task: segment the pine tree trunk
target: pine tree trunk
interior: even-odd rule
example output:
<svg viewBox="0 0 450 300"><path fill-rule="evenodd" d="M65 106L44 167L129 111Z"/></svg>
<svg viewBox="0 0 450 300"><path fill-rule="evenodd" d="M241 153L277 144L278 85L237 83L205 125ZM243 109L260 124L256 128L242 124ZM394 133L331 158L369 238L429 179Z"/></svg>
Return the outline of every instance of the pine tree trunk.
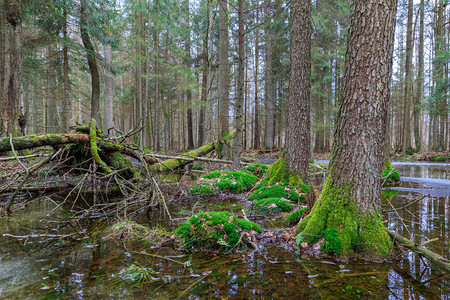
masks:
<svg viewBox="0 0 450 300"><path fill-rule="evenodd" d="M352 6L351 24L348 35L345 74L342 103L339 111L331 159L323 190L311 212L300 224L298 228L307 242L315 242L320 235L325 235L325 242L334 244L334 254L350 255L356 251L361 252L365 257L378 259L389 255L392 243L382 222L380 202L381 194L381 179L388 104L390 91L396 10L396 0L354 0ZM331 240L327 240L331 234Z"/></svg>
<svg viewBox="0 0 450 300"><path fill-rule="evenodd" d="M293 0L291 3L291 46L290 59L291 65L290 72L289 95L286 137L286 157L287 163L291 170L299 175L304 182L308 182L308 173L310 153L310 92L311 86L310 82L311 74L311 34L312 30L311 19L311 0Z"/></svg>
<svg viewBox="0 0 450 300"><path fill-rule="evenodd" d="M244 25L243 4L243 0L238 0L238 21L239 25L238 48L238 57L239 61L238 65L237 100L235 106L235 118L236 134L235 138L233 142L233 161L232 168L236 171L240 169L240 163L241 153L243 149L243 119L244 85L245 52L244 37Z"/></svg>
<svg viewBox="0 0 450 300"><path fill-rule="evenodd" d="M421 0L419 9L420 13L419 36L418 62L418 71L417 90L417 94L415 99L414 112L414 134L416 149L420 152L422 148L421 144L422 144L420 129L420 106L423 95L424 75L424 0Z"/></svg>
<svg viewBox="0 0 450 300"><path fill-rule="evenodd" d="M272 51L272 31L271 24L272 16L271 7L272 3L271 0L265 0L265 20L266 24L265 33L265 42L266 46L265 61L266 66L265 67L266 74L265 83L265 94L266 116L265 141L265 147L268 149L272 149L274 146L274 131L275 121L274 106L275 98L274 100L273 73L273 66L272 62L273 58Z"/></svg>
<svg viewBox="0 0 450 300"><path fill-rule="evenodd" d="M87 5L86 0L80 0L80 32L83 45L86 51L86 55L91 77L91 117L97 121L99 121L99 107L100 85L100 78L96 56L95 50L88 33L87 9Z"/></svg>
<svg viewBox="0 0 450 300"><path fill-rule="evenodd" d="M402 154L405 155L407 149L411 147L410 126L410 109L412 94L412 67L413 45L413 33L412 29L413 25L413 0L408 0L407 32L406 51L406 57L405 80L404 104L403 119L403 129L402 150Z"/></svg>
<svg viewBox="0 0 450 300"><path fill-rule="evenodd" d="M254 58L255 63L254 84L254 103L255 107L254 120L254 126L253 147L257 150L260 146L260 141L259 118L259 109L258 88L259 82L258 84L259 58L259 30L257 27L255 30L255 60ZM260 22L259 21L259 7L256 8L256 23Z"/></svg>
<svg viewBox="0 0 450 300"><path fill-rule="evenodd" d="M229 22L228 15L228 0L219 0L219 27L220 34L219 39L220 43L219 50L219 111L218 109L219 117L219 138L229 131L229 87L228 64L228 49L229 45L228 22ZM225 159L229 158L227 145L223 144L221 153L219 153L219 157Z"/></svg>
<svg viewBox="0 0 450 300"><path fill-rule="evenodd" d="M64 6L63 16L64 14L63 35L64 44L63 47L63 66L64 88L62 114L62 125L64 130L67 130L69 125L69 116L68 118L69 110L69 70L68 47L68 38L67 25L68 21L66 8Z"/></svg>

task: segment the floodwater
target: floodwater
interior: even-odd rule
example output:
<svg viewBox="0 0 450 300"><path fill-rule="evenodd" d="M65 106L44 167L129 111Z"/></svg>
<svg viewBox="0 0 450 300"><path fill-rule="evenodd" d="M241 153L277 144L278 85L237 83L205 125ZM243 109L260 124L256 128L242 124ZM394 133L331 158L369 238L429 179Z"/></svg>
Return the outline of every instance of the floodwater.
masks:
<svg viewBox="0 0 450 300"><path fill-rule="evenodd" d="M147 247L144 251L173 259L169 260L133 253L144 249L141 245L113 240L106 240L89 234L90 230L99 225L98 221L80 226L68 221L72 216L74 207L58 206L57 201L46 197L32 201L26 209L13 217L0 219L0 232L20 236L35 234L68 234L85 230L77 239L27 238L14 238L0 235L0 299L52 299L56 298L87 299L96 298L117 299L214 299L218 298L251 299L277 299L281 298L316 299L374 299L378 298L399 299L450 299L450 276L425 259L412 252L407 252L390 262L372 263L363 261L337 262L325 260L303 259L299 254L285 249L282 243L261 245L262 252L248 251L230 255L212 256L200 253L191 254L174 250L169 247L154 249ZM387 203L383 208L388 228L421 243L438 238L424 246L450 260L450 164L404 163L395 165L402 177L402 184L391 189L399 191L391 200L393 206L402 209L395 213ZM172 203L170 210L174 218L186 217L194 211L213 209L230 210L238 214L246 205L236 200L193 200L186 204ZM124 277L125 272L132 264L151 271L151 281L134 287L119 280ZM147 226L160 226L170 229L163 211L156 210L147 217L142 215L138 221ZM260 221L265 228L279 226L278 220Z"/></svg>

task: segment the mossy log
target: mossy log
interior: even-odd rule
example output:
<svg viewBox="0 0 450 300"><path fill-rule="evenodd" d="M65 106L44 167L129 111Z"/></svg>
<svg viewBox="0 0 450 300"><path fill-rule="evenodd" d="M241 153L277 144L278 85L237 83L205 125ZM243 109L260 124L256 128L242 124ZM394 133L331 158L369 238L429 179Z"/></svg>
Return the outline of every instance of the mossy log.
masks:
<svg viewBox="0 0 450 300"><path fill-rule="evenodd" d="M386 230L391 237L398 242L404 245L413 251L419 254L424 256L448 272L450 272L450 261L439 255L425 248L418 245L404 237L390 230L386 229Z"/></svg>
<svg viewBox="0 0 450 300"><path fill-rule="evenodd" d="M173 158L174 159L169 159L159 163L149 166L149 170L153 172L160 171L160 172L173 170L181 167L192 162L188 160ZM216 145L221 143L221 140L218 140L202 146L198 148L182 154L181 153L180 157L191 159L194 159L198 157L203 156L211 152L216 149ZM228 135L229 138L234 138L236 130L232 130Z"/></svg>
<svg viewBox="0 0 450 300"><path fill-rule="evenodd" d="M89 135L85 134L75 133L68 134L51 134L29 135L18 137L6 137L0 138L0 152L6 152L12 150L11 145L11 141L13 145L15 150L19 150L30 149L44 146L48 146L57 147L60 145L73 143L80 144L88 144L90 140Z"/></svg>

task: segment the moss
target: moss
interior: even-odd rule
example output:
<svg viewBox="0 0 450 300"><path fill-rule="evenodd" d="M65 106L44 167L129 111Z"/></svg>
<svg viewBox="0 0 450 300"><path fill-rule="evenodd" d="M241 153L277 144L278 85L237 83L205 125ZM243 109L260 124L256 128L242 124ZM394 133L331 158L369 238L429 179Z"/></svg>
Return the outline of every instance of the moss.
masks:
<svg viewBox="0 0 450 300"><path fill-rule="evenodd" d="M386 180L386 183L395 183L400 181L400 175L398 171L396 171L389 158L387 158L383 163L382 181L384 182ZM389 174L389 177L386 179L386 178ZM392 174L391 172L392 170Z"/></svg>
<svg viewBox="0 0 450 300"><path fill-rule="evenodd" d="M261 183L249 197L248 200L259 200L267 198L285 198L295 203L305 203L306 200L305 197L309 190L307 185L303 184L297 187L287 186L282 184L278 184L271 186L267 186Z"/></svg>
<svg viewBox="0 0 450 300"><path fill-rule="evenodd" d="M255 202L253 205L255 209L265 212L277 212L281 211L283 212L287 212L291 211L294 207L292 203L282 198L266 198Z"/></svg>
<svg viewBox="0 0 450 300"><path fill-rule="evenodd" d="M112 162L111 164L113 168L122 170L120 172L121 176L122 176L128 179L131 178L139 178L140 174L139 170L135 167L131 161L127 159L124 155L119 152L113 152L112 157Z"/></svg>
<svg viewBox="0 0 450 300"><path fill-rule="evenodd" d="M288 215L288 221L290 226L292 226L298 224L300 220L303 215L307 210L306 206L305 208L299 209L295 211Z"/></svg>
<svg viewBox="0 0 450 300"><path fill-rule="evenodd" d="M217 170L203 176L198 180L197 179L197 184L193 186L189 192L192 194L202 193L200 194L211 193L221 191L235 193L235 194L248 191L254 186L259 179L257 177L247 173L242 172L228 171L221 171Z"/></svg>
<svg viewBox="0 0 450 300"><path fill-rule="evenodd" d="M262 178L266 173L268 169L268 167L266 164L258 163L255 163L248 165L243 168L242 171L249 173L260 178Z"/></svg>
<svg viewBox="0 0 450 300"><path fill-rule="evenodd" d="M239 219L229 212L221 211L223 212L201 212L191 217L173 232L176 236L176 243L178 247L182 247L186 249L197 249L209 251L213 251L230 252L239 248L248 246L248 241L246 235L252 231L261 232L264 230L257 224L243 219Z"/></svg>
<svg viewBox="0 0 450 300"><path fill-rule="evenodd" d="M385 229L380 212L374 212L370 214L358 209L349 195L352 189L351 184L341 188L337 188L332 185L333 180L332 176L328 176L325 182L323 190L319 198L312 209L309 215L302 220L297 228L297 232L301 235L303 240L309 243L314 243L323 235L326 230L334 228L337 232L335 241L340 240L342 247L341 254L347 256L357 253L361 253L369 258L374 259L383 258L389 255L391 249L392 243Z"/></svg>
<svg viewBox="0 0 450 300"><path fill-rule="evenodd" d="M443 156L436 155L433 157L433 161L445 161L445 157Z"/></svg>
<svg viewBox="0 0 450 300"><path fill-rule="evenodd" d="M139 224L133 221L128 220L124 220L113 224L103 231L104 235L104 239L111 239L115 240L119 239L123 240L140 242L145 245L156 245L160 243L164 240L170 237L171 233L160 227L150 228Z"/></svg>
<svg viewBox="0 0 450 300"><path fill-rule="evenodd" d="M324 241L321 247L321 250L329 254L334 255L339 255L342 253L343 249L341 240L338 236L337 231L335 228L330 228L325 230L321 233L322 237L323 235Z"/></svg>
<svg viewBox="0 0 450 300"><path fill-rule="evenodd" d="M205 167L202 165L194 165L192 168L192 170L204 170Z"/></svg>

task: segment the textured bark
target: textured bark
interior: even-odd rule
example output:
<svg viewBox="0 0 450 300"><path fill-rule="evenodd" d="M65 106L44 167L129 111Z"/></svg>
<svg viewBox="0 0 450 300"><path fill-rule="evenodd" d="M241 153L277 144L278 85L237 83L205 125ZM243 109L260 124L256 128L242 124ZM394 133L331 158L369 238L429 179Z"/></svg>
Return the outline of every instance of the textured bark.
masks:
<svg viewBox="0 0 450 300"><path fill-rule="evenodd" d="M19 106L22 95L22 8L22 4L21 0L4 0L3 8L4 18L3 29L4 33L5 45L0 47L4 47L4 61L5 65L0 67L4 68L2 92L4 97L0 99L1 119L0 132L5 135L12 134L16 134L16 129L18 128Z"/></svg>
<svg viewBox="0 0 450 300"><path fill-rule="evenodd" d="M235 140L233 144L233 161L232 168L236 171L240 169L240 163L241 153L243 149L243 113L244 91L244 71L245 66L244 62L245 58L244 39L244 23L243 4L243 0L238 0L238 21L239 25L238 42L238 57L239 61L238 65L237 100L235 106L235 119L236 133Z"/></svg>
<svg viewBox="0 0 450 300"><path fill-rule="evenodd" d="M272 38L271 31L272 33L271 22L272 17L271 6L271 0L265 0L265 20L266 24L265 33L265 42L266 46L265 61L266 66L265 67L266 74L265 85L265 94L266 116L265 141L265 147L268 149L272 149L274 146L274 129L275 123L274 104L275 100L274 98L273 67L272 42Z"/></svg>
<svg viewBox="0 0 450 300"><path fill-rule="evenodd" d="M105 80L104 84L105 96L105 102L104 125L104 129L107 134L113 136L116 134L112 131L108 130L114 127L113 115L114 95L114 79L111 71L111 67L112 53L110 44L105 44L104 47L105 71Z"/></svg>
<svg viewBox="0 0 450 300"><path fill-rule="evenodd" d="M341 254L350 255L356 251L361 251L367 258L380 258L389 255L391 248L391 241L385 230L380 214L381 183L380 176L382 169L385 132L386 128L387 106L389 101L393 51L396 8L397 0L355 0L352 5L351 25L349 29L345 68L345 78L342 101L338 116L334 143L329 168L323 190L311 212L301 223L298 229L307 239L314 240L326 229L335 229L337 238L342 243Z"/></svg>
<svg viewBox="0 0 450 300"><path fill-rule="evenodd" d="M154 79L155 83L155 105L156 103L155 118L155 150L158 152L161 148L160 116L161 110L162 112L161 105L160 95L159 68L159 12L159 0L155 0L154 4L156 12L155 21L154 47L155 55L154 67L155 69L155 75L156 75Z"/></svg>
<svg viewBox="0 0 450 300"><path fill-rule="evenodd" d="M229 87L228 64L228 49L229 45L228 22L228 0L219 0L219 20L220 34L219 39L220 43L219 50L219 139L229 130ZM224 145L219 156L225 159L229 158L227 145Z"/></svg>
<svg viewBox="0 0 450 300"><path fill-rule="evenodd" d="M100 77L97 62L95 50L93 45L90 39L88 31L87 11L87 5L86 0L80 0L80 32L83 45L86 51L86 55L89 69L91 77L91 117L97 121L99 121L99 107L100 85Z"/></svg>
<svg viewBox="0 0 450 300"><path fill-rule="evenodd" d="M187 114L187 123L188 149L194 148L193 125L192 102L192 93L189 85L185 92L186 96ZM187 18L186 22L186 26L187 32L185 40L185 51L187 56L185 60L185 65L187 69L191 69L191 43L190 34L189 9L189 0L184 1L185 10L187 10L186 18ZM190 79L188 78L187 82L189 83Z"/></svg>
<svg viewBox="0 0 450 300"><path fill-rule="evenodd" d="M258 84L259 64L259 30L257 27L255 30L255 55L254 62L255 60L254 87L254 103L255 107L254 114L254 126L253 147L257 150L260 146L260 141L259 118L259 109L260 111L259 104L258 94L259 88L258 90L259 82ZM256 23L260 22L259 21L259 7L257 7L256 14Z"/></svg>
<svg viewBox="0 0 450 300"><path fill-rule="evenodd" d="M413 43L413 33L412 29L413 25L413 0L409 0L408 3L407 31L406 50L406 56L405 79L404 103L403 120L403 129L402 150L402 154L405 155L407 149L411 147L410 126L410 109L412 94L412 85L413 81L412 70Z"/></svg>
<svg viewBox="0 0 450 300"><path fill-rule="evenodd" d="M293 0L291 3L291 46L290 59L291 65L290 72L289 95L287 123L286 138L286 151L285 153L288 166L292 172L299 174L304 183L308 182L308 173L310 153L310 92L311 86L310 82L311 74L311 35L312 31L311 22L311 0Z"/></svg>
<svg viewBox="0 0 450 300"><path fill-rule="evenodd" d="M445 124L444 123L443 112L445 112L446 92L444 88L444 63L445 59L443 58L445 49L444 40L444 7L443 0L437 0L435 8L435 26L434 30L435 38L435 42L433 64L433 77L435 108L433 113L432 148L433 151L438 151L445 147L443 142L444 132L443 128Z"/></svg>
<svg viewBox="0 0 450 300"><path fill-rule="evenodd" d="M68 42L67 22L68 24L66 7L64 5L63 17L64 15L63 34L64 41L63 52L63 65L64 87L63 103L62 112L62 125L65 130L68 129L69 119L68 115L69 111L69 70L68 47Z"/></svg>
<svg viewBox="0 0 450 300"><path fill-rule="evenodd" d="M419 36L418 62L418 67L417 90L417 94L415 99L414 112L414 134L416 149L420 152L422 148L421 146L422 142L421 140L420 125L420 108L421 100L423 95L424 77L424 0L421 0L419 9L420 13Z"/></svg>

